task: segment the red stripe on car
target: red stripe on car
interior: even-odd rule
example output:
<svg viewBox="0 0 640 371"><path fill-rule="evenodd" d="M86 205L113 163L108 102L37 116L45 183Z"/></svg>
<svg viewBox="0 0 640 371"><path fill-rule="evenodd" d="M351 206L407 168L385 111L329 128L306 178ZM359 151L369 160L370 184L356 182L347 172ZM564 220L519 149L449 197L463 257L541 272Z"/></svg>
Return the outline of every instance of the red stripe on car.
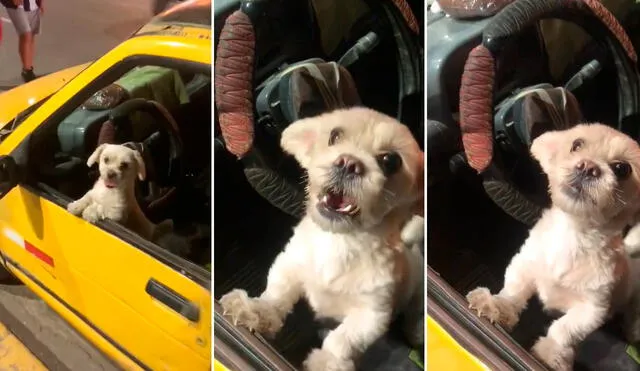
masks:
<svg viewBox="0 0 640 371"><path fill-rule="evenodd" d="M48 255L44 252L36 247L25 240L24 242L24 246L27 251L42 261L49 265L53 267L54 266L54 262L53 258Z"/></svg>

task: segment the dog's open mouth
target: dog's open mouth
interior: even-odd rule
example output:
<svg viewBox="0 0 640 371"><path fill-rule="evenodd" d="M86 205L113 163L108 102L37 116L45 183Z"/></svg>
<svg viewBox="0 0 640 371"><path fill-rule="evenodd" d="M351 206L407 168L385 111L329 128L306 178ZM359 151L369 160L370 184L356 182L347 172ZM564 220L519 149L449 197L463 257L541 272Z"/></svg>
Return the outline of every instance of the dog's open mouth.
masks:
<svg viewBox="0 0 640 371"><path fill-rule="evenodd" d="M114 180L104 179L106 180L103 180L104 185L108 188L117 188L118 183Z"/></svg>
<svg viewBox="0 0 640 371"><path fill-rule="evenodd" d="M352 198L344 194L344 192L330 189L323 193L320 197L320 201L319 206L323 207L325 210L333 212L342 215L349 216L353 216L357 214L360 210L355 200Z"/></svg>

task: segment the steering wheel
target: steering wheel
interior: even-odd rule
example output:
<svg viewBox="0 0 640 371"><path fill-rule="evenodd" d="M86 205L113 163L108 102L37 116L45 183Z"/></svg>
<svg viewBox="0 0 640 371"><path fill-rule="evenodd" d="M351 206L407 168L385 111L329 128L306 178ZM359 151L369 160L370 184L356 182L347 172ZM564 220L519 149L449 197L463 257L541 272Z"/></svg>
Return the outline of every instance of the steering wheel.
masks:
<svg viewBox="0 0 640 371"><path fill-rule="evenodd" d="M135 137L133 124L131 118L133 113L140 112L150 114L161 130L156 131L143 141L143 145L148 148L150 157L153 161L154 169L150 180L160 185L170 185L182 178L183 170L181 161L183 150L183 145L177 123L168 110L158 102L141 98L136 98L124 102L111 110L108 121L102 127L99 135L98 144L109 142L116 143L122 143L133 141ZM160 169L166 169L166 171L157 171Z"/></svg>
<svg viewBox="0 0 640 371"><path fill-rule="evenodd" d="M605 46L613 59L617 75L618 129L627 132L630 123L638 120L640 83L636 66L637 57L630 40L613 15L596 0L518 0L508 5L492 19L483 32L482 43L470 52L465 65L460 90L460 127L467 163L481 175L486 193L497 205L514 218L530 226L538 219L543 209L549 202L544 177L536 179L544 185L526 190L515 178L505 164L513 161L514 153L518 153L516 148L524 146L527 150L524 155L521 151L516 160L530 169L529 174L542 174L537 164L528 154L528 149L536 135L542 132L533 133L523 119L510 122L517 130L497 131L496 126L504 127L503 117L494 114L494 93L496 66L508 43L519 33L543 19L554 18L565 20L579 25L597 42ZM505 143L504 138L498 138L497 132L506 136L508 145L514 149L505 151L504 146L496 145Z"/></svg>
<svg viewBox="0 0 640 371"><path fill-rule="evenodd" d="M293 91L300 87L288 82L290 68L305 65L314 65L308 69L318 71L313 76L320 74L317 66L323 64L326 68L331 62L308 60L298 63L294 63L266 78L266 87L254 87L254 76L256 49L260 47L256 41L256 25L262 22L270 1L243 1L240 8L226 19L220 34L214 71L215 75L215 100L220 127L226 150L243 161L245 176L254 189L272 204L289 215L301 217L304 212L304 184L301 184L302 173L291 157L284 154L279 146L279 136L282 130L294 120L305 116L299 113L304 110L295 104L302 93ZM418 44L419 24L406 0L395 0L390 2L370 1L371 10L379 13L381 20L386 18L398 50L396 58L399 80L397 114L408 121L407 109L402 104L405 97L421 92L422 66ZM339 63L338 72L332 75L335 85L328 88L326 83L318 97L341 96L343 85L356 85L343 65ZM365 49L376 43L377 35L366 35L346 54L344 63L352 62L361 54L366 54ZM313 107L315 112L334 109L341 106L323 103ZM260 92L260 96L254 97L256 91ZM260 102L270 101L265 105Z"/></svg>

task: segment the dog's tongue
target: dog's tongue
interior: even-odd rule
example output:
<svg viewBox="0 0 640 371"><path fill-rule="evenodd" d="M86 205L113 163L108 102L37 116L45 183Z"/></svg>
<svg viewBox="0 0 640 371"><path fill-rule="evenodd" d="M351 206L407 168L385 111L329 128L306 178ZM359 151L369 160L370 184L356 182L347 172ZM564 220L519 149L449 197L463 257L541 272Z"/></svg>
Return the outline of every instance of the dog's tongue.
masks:
<svg viewBox="0 0 640 371"><path fill-rule="evenodd" d="M349 198L344 196L343 192L334 192L328 191L324 196L321 202L327 207L339 213L344 214L353 215L359 211L359 209L353 200Z"/></svg>
<svg viewBox="0 0 640 371"><path fill-rule="evenodd" d="M333 209L339 209L347 205L344 198L342 194L338 193L328 192L324 200L327 206L328 206Z"/></svg>
<svg viewBox="0 0 640 371"><path fill-rule="evenodd" d="M108 180L104 180L104 183L107 188L116 188L117 186L116 182L106 179Z"/></svg>

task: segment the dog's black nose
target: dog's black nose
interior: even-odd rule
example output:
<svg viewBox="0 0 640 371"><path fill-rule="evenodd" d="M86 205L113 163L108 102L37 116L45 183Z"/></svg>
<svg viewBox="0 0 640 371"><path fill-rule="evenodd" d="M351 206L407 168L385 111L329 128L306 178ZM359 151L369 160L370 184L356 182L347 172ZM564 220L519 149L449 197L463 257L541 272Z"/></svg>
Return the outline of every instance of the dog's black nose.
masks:
<svg viewBox="0 0 640 371"><path fill-rule="evenodd" d="M117 174L115 171L111 170L110 169L107 173L107 177L108 179L112 179L116 178Z"/></svg>
<svg viewBox="0 0 640 371"><path fill-rule="evenodd" d="M576 169L580 175L587 178L596 179L600 177L602 173L601 169L597 164L592 161L588 160L582 160L576 165Z"/></svg>
<svg viewBox="0 0 640 371"><path fill-rule="evenodd" d="M336 159L333 164L334 168L338 169L345 172L347 174L363 175L364 171L364 164L360 160L353 156L347 154L343 154Z"/></svg>

